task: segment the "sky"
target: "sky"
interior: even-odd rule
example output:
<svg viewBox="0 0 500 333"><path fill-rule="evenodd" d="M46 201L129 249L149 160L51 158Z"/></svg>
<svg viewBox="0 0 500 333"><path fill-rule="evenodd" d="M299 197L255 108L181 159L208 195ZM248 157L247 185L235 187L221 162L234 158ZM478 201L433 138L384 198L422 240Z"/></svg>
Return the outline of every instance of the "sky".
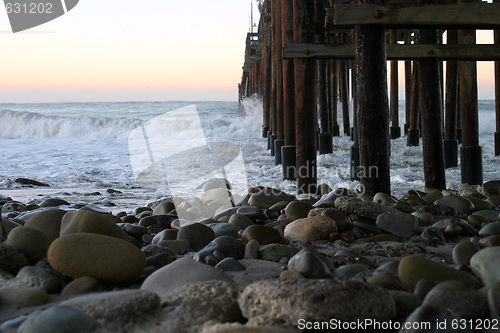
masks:
<svg viewBox="0 0 500 333"><path fill-rule="evenodd" d="M0 102L78 102L101 101L210 101L237 101L237 85L241 79L246 35L250 27L250 10L253 3L255 20L258 21L258 11L253 0L218 0L213 2L198 0L185 1L157 0L126 1L120 0L80 0L77 6L66 14L52 21L26 31L13 34L5 10L0 9ZM478 63L479 99L494 99L493 62ZM478 32L478 43L492 43L492 31ZM404 76L400 74L400 99L404 99Z"/></svg>
<svg viewBox="0 0 500 333"><path fill-rule="evenodd" d="M241 79L246 35L250 27L251 0L218 0L213 2L198 0L185 1L157 0L125 1L121 0L80 0L76 7L61 17L32 29L13 34L5 10L0 7L0 102L75 102L102 101L167 101L172 100L195 101L236 101L238 97L237 86ZM254 14L258 18L258 11L255 5Z"/></svg>

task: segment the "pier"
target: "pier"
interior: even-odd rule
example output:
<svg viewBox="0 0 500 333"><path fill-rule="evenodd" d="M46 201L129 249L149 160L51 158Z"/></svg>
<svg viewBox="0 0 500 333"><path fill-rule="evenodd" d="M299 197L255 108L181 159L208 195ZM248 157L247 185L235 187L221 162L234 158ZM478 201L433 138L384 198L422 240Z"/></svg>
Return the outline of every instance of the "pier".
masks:
<svg viewBox="0 0 500 333"><path fill-rule="evenodd" d="M418 146L422 141L425 187L443 190L446 184L445 169L458 166L460 161L462 184L483 185L482 151L479 141L477 61L495 61L495 82L496 130L493 138L496 157L500 154L500 0L493 3L465 0L437 2L433 0L354 1L336 0L267 0L259 5L261 14L257 32L247 34L242 80L239 86L239 99L257 94L263 101L263 137L268 138L270 153L283 168L283 179L297 180L297 193L317 193L316 155L333 153L332 138L339 135L351 136L351 180L360 180L368 196L381 192L390 194L390 141L405 135L409 146ZM402 74L405 82L405 124L399 124L399 110L398 79ZM494 44L476 44L476 30L494 30ZM398 73L398 61L404 61L404 73ZM340 116L343 121L342 133L337 123ZM354 109L350 120L350 97ZM389 65L391 69L389 80L386 72ZM343 107L337 111L338 100Z"/></svg>

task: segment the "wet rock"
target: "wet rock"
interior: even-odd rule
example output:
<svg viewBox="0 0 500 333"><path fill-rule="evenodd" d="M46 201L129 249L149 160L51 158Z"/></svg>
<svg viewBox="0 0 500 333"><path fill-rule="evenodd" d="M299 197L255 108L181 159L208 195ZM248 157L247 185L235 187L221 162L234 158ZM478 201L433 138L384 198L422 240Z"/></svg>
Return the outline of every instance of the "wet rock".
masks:
<svg viewBox="0 0 500 333"><path fill-rule="evenodd" d="M16 183L23 185L27 185L45 187L50 187L50 185L46 183L31 179L25 178L17 178L13 181Z"/></svg>
<svg viewBox="0 0 500 333"><path fill-rule="evenodd" d="M313 278L318 279L325 278L329 278L333 277L334 273L334 268L332 263L319 252L311 248L305 248L300 251L288 261L288 270L295 271L299 273L303 276L307 278Z"/></svg>
<svg viewBox="0 0 500 333"><path fill-rule="evenodd" d="M146 266L146 259L144 254L136 246L117 238L95 234L87 233L79 233L63 236L55 240L51 245L49 249L47 258L52 268L63 274L76 278L84 276L90 276L102 281L113 283L127 283L132 282L141 276Z"/></svg>
<svg viewBox="0 0 500 333"><path fill-rule="evenodd" d="M247 259L258 259L259 257L259 249L260 245L258 241L254 239L251 239L245 246L245 251L244 258Z"/></svg>
<svg viewBox="0 0 500 333"><path fill-rule="evenodd" d="M500 222L491 222L493 223L489 223L483 227L479 230L479 236L483 237L496 235L500 235Z"/></svg>
<svg viewBox="0 0 500 333"><path fill-rule="evenodd" d="M148 257L146 260L146 267L151 267L160 268L164 266L169 264L175 260L175 258L168 253L163 252L165 253L160 253L153 256Z"/></svg>
<svg viewBox="0 0 500 333"><path fill-rule="evenodd" d="M491 180L493 181L489 181L483 184L483 190L488 196L499 195L500 195L500 180Z"/></svg>
<svg viewBox="0 0 500 333"><path fill-rule="evenodd" d="M486 297L474 289L466 286L462 282L456 281L445 281L438 284L430 290L423 301L423 305L434 307L440 307L448 310L462 318L474 319L485 318L488 316L488 305Z"/></svg>
<svg viewBox="0 0 500 333"><path fill-rule="evenodd" d="M85 276L76 279L69 283L64 288L61 292L61 296L70 296L102 291L104 287L98 280L92 277Z"/></svg>
<svg viewBox="0 0 500 333"><path fill-rule="evenodd" d="M175 209L175 206L173 202L169 200L167 200L162 202L155 207L153 209L153 215L163 215L168 214L173 210Z"/></svg>
<svg viewBox="0 0 500 333"><path fill-rule="evenodd" d="M492 246L481 250L473 255L470 261L470 266L475 275L480 278L484 285L489 285L495 283L500 282L500 246Z"/></svg>
<svg viewBox="0 0 500 333"><path fill-rule="evenodd" d="M44 290L49 294L52 294L60 292L62 288L62 284L59 278L53 274L42 268L38 267L30 266L26 266L21 269L15 278L24 283L28 286L34 288L40 288Z"/></svg>
<svg viewBox="0 0 500 333"><path fill-rule="evenodd" d="M476 215L481 216L485 218L490 222L496 222L498 219L500 215L500 211L490 210L483 210L475 212L471 215Z"/></svg>
<svg viewBox="0 0 500 333"><path fill-rule="evenodd" d="M258 225L254 225L245 229L242 235L241 239L244 244L247 244L249 241L254 239L258 241L260 245L265 245L273 243L281 243L282 237L278 230L270 227Z"/></svg>
<svg viewBox="0 0 500 333"><path fill-rule="evenodd" d="M170 249L178 253L181 253L186 250L190 249L191 247L190 243L186 240L162 240L156 245Z"/></svg>
<svg viewBox="0 0 500 333"><path fill-rule="evenodd" d="M51 207L66 206L70 206L70 203L65 200L58 198L46 198L38 205L41 207Z"/></svg>
<svg viewBox="0 0 500 333"><path fill-rule="evenodd" d="M222 236L231 236L237 238L238 234L241 229L235 225L227 223L216 223L209 226L214 230L215 236L216 238Z"/></svg>
<svg viewBox="0 0 500 333"><path fill-rule="evenodd" d="M206 257L213 254L215 251L219 251L226 257L232 257L236 259L243 259L245 250L245 245L239 239L229 236L220 236L208 244L196 254L193 258L195 261L205 262Z"/></svg>
<svg viewBox="0 0 500 333"><path fill-rule="evenodd" d="M249 205L245 205L238 208L237 213L238 214L245 216L253 220L261 219L265 219L267 217L266 216L263 211L258 207Z"/></svg>
<svg viewBox="0 0 500 333"><path fill-rule="evenodd" d="M474 254L480 250L480 247L475 243L469 240L467 240L459 243L454 247L453 252L453 259L456 265L470 265L470 260Z"/></svg>
<svg viewBox="0 0 500 333"><path fill-rule="evenodd" d="M153 292L141 290L123 290L82 295L60 303L60 307L71 307L79 309L90 317L95 319L121 323L128 322L135 319L141 319L144 315L154 311L160 307L160 298Z"/></svg>
<svg viewBox="0 0 500 333"><path fill-rule="evenodd" d="M326 216L331 218L336 221L335 222L339 231L346 231L351 230L352 227L349 218L343 213L339 210L335 208L328 208L323 211L322 211L321 215Z"/></svg>
<svg viewBox="0 0 500 333"><path fill-rule="evenodd" d="M30 264L24 255L20 252L5 243L0 243L0 269L15 275L19 272L20 269Z"/></svg>
<svg viewBox="0 0 500 333"><path fill-rule="evenodd" d="M480 247L484 248L487 247L496 246L500 246L500 235L495 235L491 236L487 236L480 239L479 242Z"/></svg>
<svg viewBox="0 0 500 333"><path fill-rule="evenodd" d="M177 260L170 264L159 269L149 276L142 284L141 289L157 293L162 299L175 290L181 287L191 283L214 280L226 281L230 283L232 282L231 278L219 270L208 265L195 261L190 258L185 257Z"/></svg>
<svg viewBox="0 0 500 333"><path fill-rule="evenodd" d="M334 220L325 216L316 216L295 220L286 226L284 232L285 239L289 241L299 241L303 244L307 244L313 241L329 239L330 234L337 231L337 226Z"/></svg>
<svg viewBox="0 0 500 333"><path fill-rule="evenodd" d="M177 236L177 240L187 240L190 244L193 250L198 251L205 247L208 244L215 238L215 234L213 230L209 227L203 224L199 223L196 223L181 227Z"/></svg>
<svg viewBox="0 0 500 333"><path fill-rule="evenodd" d="M277 189L269 188L265 188L260 191L252 194L249 200L249 204L265 209L269 208L273 205L277 203L282 201L286 201L290 202L297 199L295 196L288 194Z"/></svg>
<svg viewBox="0 0 500 333"><path fill-rule="evenodd" d="M48 237L51 242L56 239L59 235L61 227L61 222L63 217L67 212L63 210L57 209L49 209L37 213L31 217L26 221L25 226L32 227L40 230L44 232Z"/></svg>
<svg viewBox="0 0 500 333"><path fill-rule="evenodd" d="M373 197L372 201L378 204L388 206L395 204L397 200L390 196L384 193L380 192Z"/></svg>
<svg viewBox="0 0 500 333"><path fill-rule="evenodd" d="M473 276L461 271L459 271L444 264L435 262L422 256L415 255L411 255L403 258L400 263L398 269L398 275L404 287L413 293L415 286L419 280L426 279L431 281L438 282L449 280L455 280L460 281L469 286L476 287L478 285Z"/></svg>
<svg viewBox="0 0 500 333"><path fill-rule="evenodd" d="M172 222L176 219L177 219L177 215L171 214L159 214L157 215L147 216L140 219L139 223L138 221L139 226L147 227L152 226L157 226L161 228L167 229L170 228Z"/></svg>
<svg viewBox="0 0 500 333"><path fill-rule="evenodd" d="M407 237L411 237L419 226L418 219L414 216L410 214L399 212L394 213L384 213L379 215L376 220L376 226L383 230L384 230L397 236Z"/></svg>
<svg viewBox="0 0 500 333"><path fill-rule="evenodd" d="M151 241L151 244L155 245L162 241L167 240L177 240L178 231L174 229L165 229L155 235Z"/></svg>
<svg viewBox="0 0 500 333"><path fill-rule="evenodd" d="M243 315L247 318L252 318L260 316L283 319L288 324L298 325L299 320L312 321L328 321L335 319L346 321L354 321L368 319L375 319L381 321L387 321L394 318L396 314L396 309L394 300L387 291L379 287L356 281L346 281L342 283L332 280L315 280L311 279L291 280L265 280L254 283L246 287L240 297L239 302Z"/></svg>
<svg viewBox="0 0 500 333"><path fill-rule="evenodd" d="M421 225L424 226L429 226L435 223L434 216L431 214L427 212L413 212L412 215L416 217Z"/></svg>
<svg viewBox="0 0 500 333"><path fill-rule="evenodd" d="M36 315L30 317L21 324L17 332L22 333L51 333L55 332L62 333L90 333L96 331L96 326L92 319L80 310L70 307L61 307L57 306L48 309Z"/></svg>
<svg viewBox="0 0 500 333"><path fill-rule="evenodd" d="M45 233L36 228L21 226L13 229L9 234L6 241L6 244L12 247L24 255L32 265L36 264L40 260L47 257L47 251L51 242Z"/></svg>
<svg viewBox="0 0 500 333"><path fill-rule="evenodd" d="M109 214L102 214L87 210L80 210L75 212L70 212L64 215L61 224L60 236L61 236L79 233L88 233L104 235L124 240L125 241L130 242L130 238L126 232L117 225L121 220Z"/></svg>

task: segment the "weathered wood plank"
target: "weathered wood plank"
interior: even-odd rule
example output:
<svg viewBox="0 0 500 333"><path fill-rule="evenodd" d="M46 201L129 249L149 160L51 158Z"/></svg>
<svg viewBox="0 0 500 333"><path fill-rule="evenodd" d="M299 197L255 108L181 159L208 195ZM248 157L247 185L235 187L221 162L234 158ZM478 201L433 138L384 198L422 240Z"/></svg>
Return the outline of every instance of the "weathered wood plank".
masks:
<svg viewBox="0 0 500 333"><path fill-rule="evenodd" d="M370 4L359 5L343 4L337 4L332 8L327 11L327 29L347 27L359 24L362 25L366 24L375 25L383 24L390 28L460 28L491 29L500 27L500 4L496 3L486 3L467 3L440 5L433 4L425 5L389 5L385 6Z"/></svg>
<svg viewBox="0 0 500 333"><path fill-rule="evenodd" d="M438 58L441 60L449 60L464 61L468 60L483 61L491 61L500 60L500 45L488 44L469 45L463 44L459 45L441 44L413 44L409 45L395 44L388 44L386 47L388 60L415 60L419 58ZM283 56L285 59L292 58L313 58L336 59L355 59L355 44L307 44L291 43L286 45L283 51Z"/></svg>

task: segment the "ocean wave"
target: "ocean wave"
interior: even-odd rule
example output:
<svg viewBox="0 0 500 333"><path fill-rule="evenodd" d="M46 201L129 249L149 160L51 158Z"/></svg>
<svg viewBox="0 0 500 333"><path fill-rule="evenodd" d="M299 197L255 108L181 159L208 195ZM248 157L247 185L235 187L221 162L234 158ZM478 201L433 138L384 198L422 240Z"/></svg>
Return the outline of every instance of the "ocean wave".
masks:
<svg viewBox="0 0 500 333"><path fill-rule="evenodd" d="M142 121L138 119L126 118L97 117L85 116L70 117L66 116L46 115L34 112L20 111L16 111L5 109L0 111L0 122L3 126L0 132L0 137L5 138L46 138L69 139L79 138L92 140L105 139L125 139L132 130L141 124Z"/></svg>

